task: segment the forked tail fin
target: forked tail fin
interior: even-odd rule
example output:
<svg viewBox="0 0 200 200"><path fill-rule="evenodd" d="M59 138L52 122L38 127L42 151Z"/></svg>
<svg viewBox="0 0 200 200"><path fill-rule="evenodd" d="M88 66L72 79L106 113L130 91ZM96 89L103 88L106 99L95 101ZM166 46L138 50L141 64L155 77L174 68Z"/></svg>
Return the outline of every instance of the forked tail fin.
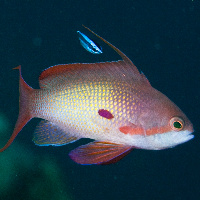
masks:
<svg viewBox="0 0 200 200"><path fill-rule="evenodd" d="M3 148L0 149L0 152L2 152L9 147L15 138L21 130L32 117L31 117L29 109L29 102L30 96L34 89L29 86L24 80L22 77L21 72L21 66L19 66L13 69L19 69L19 94L20 92L19 101L19 112L18 119L15 126L14 130L10 138Z"/></svg>

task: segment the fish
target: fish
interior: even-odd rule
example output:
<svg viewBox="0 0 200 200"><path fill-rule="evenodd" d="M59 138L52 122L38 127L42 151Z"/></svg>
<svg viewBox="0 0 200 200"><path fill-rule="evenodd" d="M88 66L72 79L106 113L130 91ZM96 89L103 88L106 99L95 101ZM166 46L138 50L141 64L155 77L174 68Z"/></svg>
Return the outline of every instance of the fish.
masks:
<svg viewBox="0 0 200 200"><path fill-rule="evenodd" d="M99 54L103 53L102 50L101 46L100 46L96 43L87 37L86 35L79 31L77 31L77 32L79 36L80 44L89 52L93 54Z"/></svg>
<svg viewBox="0 0 200 200"><path fill-rule="evenodd" d="M83 138L88 138L94 140L70 151L69 156L74 162L84 165L106 165L115 163L122 159L134 149L159 150L171 148L188 141L192 139L194 130L192 124L183 111L165 95L153 87L144 74L139 72L137 68L133 63L123 52L103 38L88 28L84 27L89 31L118 53L122 60L105 62L87 63L59 64L48 68L43 71L39 77L39 83L40 89L34 89L27 84L22 77L21 66L13 68L19 70L19 115L13 132L10 138L5 145L0 150L2 152L9 147L23 127L33 118L42 118L41 122L37 126L33 135L33 142L39 146L62 146L76 141Z"/></svg>

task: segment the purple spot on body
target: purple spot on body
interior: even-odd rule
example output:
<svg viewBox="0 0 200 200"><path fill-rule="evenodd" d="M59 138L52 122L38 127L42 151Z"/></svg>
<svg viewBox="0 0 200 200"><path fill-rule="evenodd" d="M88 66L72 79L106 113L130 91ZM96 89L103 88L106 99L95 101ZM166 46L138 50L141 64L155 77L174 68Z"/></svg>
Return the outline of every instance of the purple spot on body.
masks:
<svg viewBox="0 0 200 200"><path fill-rule="evenodd" d="M101 116L107 119L111 119L115 117L107 110L101 109L98 111L98 112L100 116Z"/></svg>

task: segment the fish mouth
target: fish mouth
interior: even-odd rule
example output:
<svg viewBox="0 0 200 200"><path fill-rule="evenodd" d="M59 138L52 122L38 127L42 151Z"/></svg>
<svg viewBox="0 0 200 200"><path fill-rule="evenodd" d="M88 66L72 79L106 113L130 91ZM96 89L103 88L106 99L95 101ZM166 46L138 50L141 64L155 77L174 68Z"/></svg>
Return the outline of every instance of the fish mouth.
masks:
<svg viewBox="0 0 200 200"><path fill-rule="evenodd" d="M194 138L194 136L191 131L187 130L183 130L178 132L176 131L172 131L160 134L160 133L148 136L136 135L135 135L130 138L134 140L132 141L135 147L142 149L153 150L160 150L174 147L178 145L186 142Z"/></svg>
<svg viewBox="0 0 200 200"><path fill-rule="evenodd" d="M178 132L177 133L175 136L177 139L177 143L179 140L180 143L179 144L186 142L194 138L194 135L192 134L193 132L187 130Z"/></svg>
<svg viewBox="0 0 200 200"><path fill-rule="evenodd" d="M156 149L162 149L171 148L183 143L184 143L194 138L193 132L192 132L188 130L184 130L184 131L175 132L175 131L165 133L165 134L156 135L155 139L159 145L160 146Z"/></svg>
<svg viewBox="0 0 200 200"><path fill-rule="evenodd" d="M192 135L192 132L188 130L181 130L183 131L175 132L177 131L172 131L161 134L157 134L149 136L140 136L140 141L138 147L143 149L156 150L160 150L174 147L178 145L186 142L194 138L194 135Z"/></svg>

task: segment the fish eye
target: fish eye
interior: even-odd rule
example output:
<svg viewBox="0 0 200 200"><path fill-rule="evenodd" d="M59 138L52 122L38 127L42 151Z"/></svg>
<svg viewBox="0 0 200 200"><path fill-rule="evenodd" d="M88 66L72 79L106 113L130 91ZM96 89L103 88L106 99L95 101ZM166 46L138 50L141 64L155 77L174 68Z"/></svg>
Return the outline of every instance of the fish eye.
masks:
<svg viewBox="0 0 200 200"><path fill-rule="evenodd" d="M170 121L170 125L172 129L172 130L177 131L179 131L183 129L184 127L184 122L182 118L178 117L173 117L173 119L172 117Z"/></svg>

